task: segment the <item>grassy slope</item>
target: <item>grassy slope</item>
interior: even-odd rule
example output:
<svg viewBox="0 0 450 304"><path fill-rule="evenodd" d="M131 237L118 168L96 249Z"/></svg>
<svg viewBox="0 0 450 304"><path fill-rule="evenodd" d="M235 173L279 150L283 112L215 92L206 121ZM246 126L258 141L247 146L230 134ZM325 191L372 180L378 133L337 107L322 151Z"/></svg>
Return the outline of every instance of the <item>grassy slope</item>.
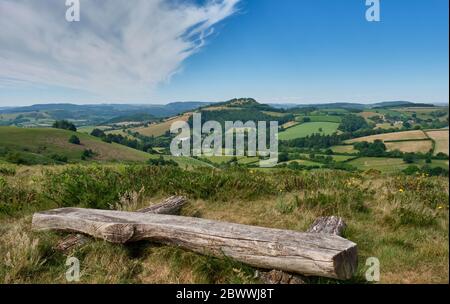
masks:
<svg viewBox="0 0 450 304"><path fill-rule="evenodd" d="M305 123L295 126L284 131L279 134L279 140L288 140L305 137L312 134L319 133L329 135L337 131L339 124L330 122L311 122L309 123ZM323 130L322 132L318 132L321 127Z"/></svg>
<svg viewBox="0 0 450 304"><path fill-rule="evenodd" d="M68 202L78 202L82 205L89 201L118 202L125 189L138 191L144 189L134 202L115 205L120 210L133 210L154 203L174 193L173 185L177 185L176 193L188 196L190 202L182 211L182 215L299 231L305 231L316 217L335 214L344 217L348 225L344 236L358 244L359 268L353 282L364 283L365 262L367 257L377 257L381 262L381 283L448 283L448 222L448 179L441 177L354 174L327 170L310 172L239 170L189 172L168 168L148 168L142 171L135 169L124 170L122 165L105 167L46 167L51 171L45 174L37 167L17 167L16 175L3 177L3 187L0 193L0 203L7 199L10 205L21 204L29 207L7 216L0 211L0 255L9 259L0 259L0 282L7 283L65 283L64 277L66 256L52 253L51 247L62 237L55 233L39 233L30 231L32 210L45 210L56 206L36 193L51 193L51 198L60 203L65 196ZM89 241L85 246L69 253L80 259L83 269L81 283L254 283L254 269L231 261L209 258L170 246L157 246L144 243L127 246L108 244L102 241ZM311 283L333 283L333 280L310 278ZM78 181L78 191L73 191L72 184Z"/></svg>
<svg viewBox="0 0 450 304"><path fill-rule="evenodd" d="M183 115L178 117L172 118L160 123L150 125L147 127L143 127L132 129L134 131L138 132L143 135L146 136L154 136L156 137L164 135L167 131L170 131L170 128L173 123L177 121L182 121L187 122L190 117L193 113L186 113Z"/></svg>
<svg viewBox="0 0 450 304"><path fill-rule="evenodd" d="M99 139L84 133L77 133L65 130L49 128L32 128L0 127L0 143L4 146L12 150L23 151L49 156L54 153L67 156L69 160L80 160L82 152L86 149L91 149L97 154L94 158L95 160L108 161L118 160L119 161L144 161L149 159L149 154L120 145L116 144L109 144L104 142ZM69 144L68 139L74 134L80 138L81 145Z"/></svg>

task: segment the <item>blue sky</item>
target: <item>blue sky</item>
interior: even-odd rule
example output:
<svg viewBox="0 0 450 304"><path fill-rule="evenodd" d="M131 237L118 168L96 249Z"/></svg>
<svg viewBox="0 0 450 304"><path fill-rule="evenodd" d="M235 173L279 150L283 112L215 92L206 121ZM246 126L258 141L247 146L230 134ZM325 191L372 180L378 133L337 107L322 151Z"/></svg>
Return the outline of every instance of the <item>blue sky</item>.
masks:
<svg viewBox="0 0 450 304"><path fill-rule="evenodd" d="M361 102L365 103L389 100L403 100L447 103L449 97L448 80L448 0L381 0L381 22L367 22L365 18L365 0L219 0L214 4L207 1L172 3L163 10L157 4L163 0L149 0L156 5L147 7L148 15L137 15L133 10L147 11L141 8L127 8L135 20L157 20L150 24L141 21L136 27L139 31L124 30L117 21L115 10L111 9L110 23L116 25L95 33L101 40L88 40L94 30L84 20L96 20L95 7L82 9L80 25L67 25L62 16L60 21L57 13L47 16L63 23L63 29L49 38L48 44L63 45L60 38L71 33L70 39L81 37L75 50L82 58L78 65L69 49L51 47L47 52L66 55L49 58L34 45L25 46L28 50L18 55L11 55L21 43L6 35L0 23L0 69L4 60L10 74L0 72L0 106L50 102L100 103L110 102L159 103L196 100L221 101L236 97L253 97L263 102L296 103L316 103L336 101ZM207 24L181 42L177 33L191 28L197 22ZM113 34L118 32L129 39L120 40L120 53L108 45L118 41ZM25 5L33 5L31 0L19 0ZM13 64L17 63L23 71L16 72ZM101 45L101 49L89 48L85 45ZM48 25L37 19L44 30ZM88 52L97 56L81 56ZM21 67L25 63L35 68ZM1 5L10 0L0 0ZM31 33L23 32L24 38ZM17 22L17 17L9 22Z"/></svg>

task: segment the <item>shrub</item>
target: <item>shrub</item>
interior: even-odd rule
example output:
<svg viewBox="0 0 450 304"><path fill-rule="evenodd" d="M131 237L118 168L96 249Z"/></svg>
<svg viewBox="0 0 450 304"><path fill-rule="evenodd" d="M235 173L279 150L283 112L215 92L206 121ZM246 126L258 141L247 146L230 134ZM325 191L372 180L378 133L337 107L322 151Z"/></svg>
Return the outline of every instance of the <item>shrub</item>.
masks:
<svg viewBox="0 0 450 304"><path fill-rule="evenodd" d="M391 215L390 221L394 226L407 225L420 227L424 227L434 225L436 222L436 214L428 208L424 207L413 206L411 205L403 204L394 209Z"/></svg>
<svg viewBox="0 0 450 304"><path fill-rule="evenodd" d="M64 129L64 130L77 131L77 129L75 125L65 120L57 120L59 121L55 121L53 125L53 128Z"/></svg>
<svg viewBox="0 0 450 304"><path fill-rule="evenodd" d="M80 139L75 135L72 135L69 139L69 143L77 145L80 145L81 143Z"/></svg>
<svg viewBox="0 0 450 304"><path fill-rule="evenodd" d="M178 167L178 163L173 160L165 160L162 155L157 159L150 159L148 162L148 164L155 166L171 166Z"/></svg>
<svg viewBox="0 0 450 304"><path fill-rule="evenodd" d="M91 158L96 154L90 149L85 149L82 154L81 157L82 160L86 160Z"/></svg>
<svg viewBox="0 0 450 304"><path fill-rule="evenodd" d="M67 163L68 161L68 160L67 156L63 155L55 154L53 154L49 157L52 159L58 162Z"/></svg>

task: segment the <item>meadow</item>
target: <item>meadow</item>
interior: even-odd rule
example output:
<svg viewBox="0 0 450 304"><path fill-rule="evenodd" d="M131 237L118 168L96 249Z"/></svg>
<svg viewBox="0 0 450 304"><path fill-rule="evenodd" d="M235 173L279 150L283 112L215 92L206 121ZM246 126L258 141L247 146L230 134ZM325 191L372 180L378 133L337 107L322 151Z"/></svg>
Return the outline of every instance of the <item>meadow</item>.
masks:
<svg viewBox="0 0 450 304"><path fill-rule="evenodd" d="M316 134L330 135L336 132L339 126L339 123L327 122L310 122L306 123L303 123L287 129L279 134L279 140L288 140L305 137L309 135Z"/></svg>
<svg viewBox="0 0 450 304"><path fill-rule="evenodd" d="M365 261L368 257L377 257L381 262L381 283L448 283L448 226L449 222L448 203L448 179L444 177L408 176L394 174L354 173L326 170L304 171L277 170L265 171L239 168L223 169L200 168L185 170L176 167L114 164L105 165L26 166L0 165L0 257L0 283L65 283L66 256L51 249L65 234L52 232L34 232L30 231L31 215L35 211L67 206L127 210L134 210L157 202L170 195L185 195L190 203L181 211L183 215L261 226L305 231L317 216L336 215L343 217L349 226L343 235L358 244L359 268L351 283L364 283ZM258 283L259 279L255 277L255 269L228 259L219 259L200 255L174 247L145 243L115 245L96 240L92 240L66 254L80 259L82 272L81 283ZM338 283L333 280L310 277L305 280L310 283Z"/></svg>

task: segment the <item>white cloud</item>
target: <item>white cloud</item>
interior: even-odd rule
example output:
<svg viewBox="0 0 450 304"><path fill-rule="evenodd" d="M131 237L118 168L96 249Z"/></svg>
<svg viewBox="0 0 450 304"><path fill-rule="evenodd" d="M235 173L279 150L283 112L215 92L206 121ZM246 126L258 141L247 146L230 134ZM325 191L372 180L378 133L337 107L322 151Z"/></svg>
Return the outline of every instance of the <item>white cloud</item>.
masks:
<svg viewBox="0 0 450 304"><path fill-rule="evenodd" d="M65 19L65 0L0 0L0 87L6 88L12 83L16 86L21 82L25 87L31 84L86 90L100 97L122 99L148 96L157 85L166 81L179 70L183 61L196 52L204 45L204 39L214 31L214 25L235 13L237 3L241 0L210 0L201 5L191 1L169 0L81 0L81 22L68 23Z"/></svg>

